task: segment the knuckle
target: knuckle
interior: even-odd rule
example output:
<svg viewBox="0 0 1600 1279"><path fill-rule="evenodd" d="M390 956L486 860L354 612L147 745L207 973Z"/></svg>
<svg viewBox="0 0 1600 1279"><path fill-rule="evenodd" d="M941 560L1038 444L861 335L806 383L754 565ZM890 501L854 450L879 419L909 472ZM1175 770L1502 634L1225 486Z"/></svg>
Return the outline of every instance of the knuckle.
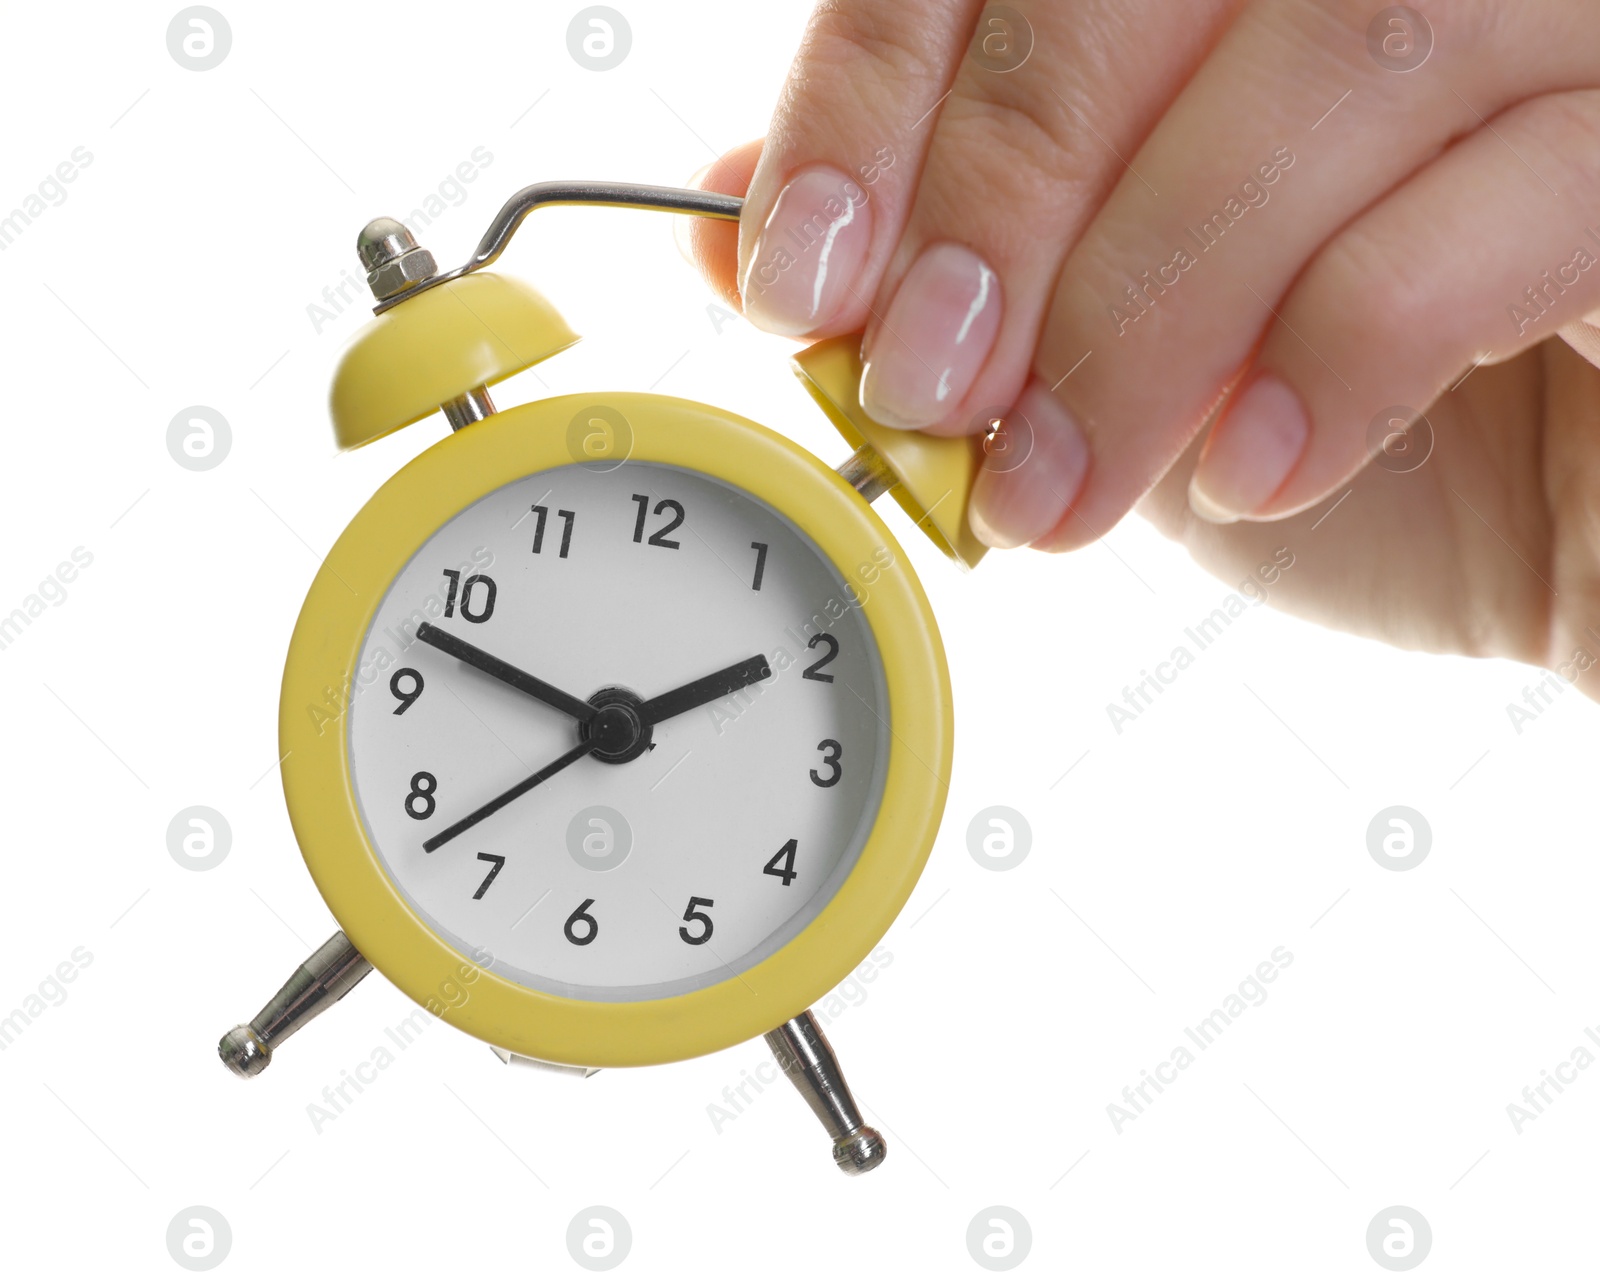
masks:
<svg viewBox="0 0 1600 1279"><path fill-rule="evenodd" d="M1098 167L1088 164L1081 140L1061 120L1066 110L1052 98L1047 103L1021 96L1008 98L964 96L958 91L942 114L929 156L927 190L935 217L947 219L962 209L967 218L980 215L987 235L1009 230L1026 243L1034 243L1039 235L1060 233L1063 219L1082 202L1067 197L1083 193L1084 181ZM998 201L1004 201L1009 216L1001 220L989 216Z"/></svg>
<svg viewBox="0 0 1600 1279"><path fill-rule="evenodd" d="M898 90L908 82L942 79L942 64L947 53L939 36L947 24L935 17L919 22L907 22L889 6L836 3L825 3L813 15L798 62L813 67L852 67L851 78L860 83L865 77L854 74L854 65L864 58Z"/></svg>
<svg viewBox="0 0 1600 1279"><path fill-rule="evenodd" d="M1071 147L1064 135L1059 118L1059 104L1044 103L1030 98L999 99L991 96L980 97L964 96L952 99L951 107L941 121L940 132L974 155L996 155L999 164L1021 161L1046 172L1059 171Z"/></svg>
<svg viewBox="0 0 1600 1279"><path fill-rule="evenodd" d="M1534 148L1546 157L1546 163L1558 166L1563 173L1563 185L1569 188L1575 184L1591 199L1600 179L1591 157L1600 152L1600 90L1581 90L1553 94L1519 105L1507 113L1502 125L1513 145Z"/></svg>
<svg viewBox="0 0 1600 1279"><path fill-rule="evenodd" d="M1439 314L1439 290L1430 255L1419 253L1410 238L1393 236L1381 228L1358 225L1348 230L1324 250L1308 276L1297 309L1308 307L1316 314L1336 315L1364 314L1374 328L1373 340L1401 350L1416 343L1417 334L1435 332L1451 317Z"/></svg>

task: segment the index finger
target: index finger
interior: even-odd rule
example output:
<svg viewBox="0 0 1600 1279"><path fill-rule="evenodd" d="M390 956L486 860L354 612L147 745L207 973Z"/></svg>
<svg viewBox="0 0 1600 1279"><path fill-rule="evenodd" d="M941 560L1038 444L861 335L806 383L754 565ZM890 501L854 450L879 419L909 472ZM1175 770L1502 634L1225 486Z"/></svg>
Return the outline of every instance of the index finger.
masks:
<svg viewBox="0 0 1600 1279"><path fill-rule="evenodd" d="M814 13L780 99L751 182L739 228L739 287L747 316L760 327L787 336L825 337L864 329L871 300L900 236L934 130L929 122L953 79L982 0L840 0L821 4Z"/></svg>

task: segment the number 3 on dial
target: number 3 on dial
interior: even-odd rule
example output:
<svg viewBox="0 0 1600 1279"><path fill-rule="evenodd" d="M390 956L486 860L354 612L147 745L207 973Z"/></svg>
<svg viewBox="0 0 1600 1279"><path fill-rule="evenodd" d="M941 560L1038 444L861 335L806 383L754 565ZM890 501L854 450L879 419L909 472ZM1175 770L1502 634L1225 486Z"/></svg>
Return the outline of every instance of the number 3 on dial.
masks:
<svg viewBox="0 0 1600 1279"><path fill-rule="evenodd" d="M812 782L819 787L826 788L836 785L842 777L842 745L835 739L825 739L818 743L817 749L823 752L822 765L829 770L827 775L820 774L815 768L810 770L809 775Z"/></svg>

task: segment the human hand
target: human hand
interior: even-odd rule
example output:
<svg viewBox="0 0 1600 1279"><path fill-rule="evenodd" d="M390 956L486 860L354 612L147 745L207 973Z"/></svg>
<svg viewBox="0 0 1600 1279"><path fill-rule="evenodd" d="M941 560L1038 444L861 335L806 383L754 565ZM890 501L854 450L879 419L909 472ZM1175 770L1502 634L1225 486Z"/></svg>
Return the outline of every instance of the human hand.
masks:
<svg viewBox="0 0 1600 1279"><path fill-rule="evenodd" d="M1544 663L1577 680L1600 652L1600 358L1600 290L1600 53L1583 0L1434 0L1423 22L1367 0L1063 0L1014 6L1012 18L964 0L837 0L816 13L765 141L729 153L703 184L749 197L740 227L696 225L692 238L706 274L762 328L811 339L865 329L862 405L884 424L952 433L999 428L973 498L973 529L990 544L1071 550L1101 537L1135 505L1216 573L1234 579L1288 546L1295 562L1271 596L1288 610L1399 645Z"/></svg>

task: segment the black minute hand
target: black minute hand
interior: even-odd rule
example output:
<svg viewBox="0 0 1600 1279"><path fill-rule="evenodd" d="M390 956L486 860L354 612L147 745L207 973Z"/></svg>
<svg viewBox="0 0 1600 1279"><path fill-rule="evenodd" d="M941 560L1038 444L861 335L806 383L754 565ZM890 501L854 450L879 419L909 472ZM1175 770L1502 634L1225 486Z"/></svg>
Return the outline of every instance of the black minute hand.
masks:
<svg viewBox="0 0 1600 1279"><path fill-rule="evenodd" d="M769 677L772 673L764 655L756 655L644 702L637 712L643 724L652 725L684 713Z"/></svg>
<svg viewBox="0 0 1600 1279"><path fill-rule="evenodd" d="M417 639L573 717L583 723L588 723L596 713L595 707L521 670L450 633L424 622L416 630Z"/></svg>

